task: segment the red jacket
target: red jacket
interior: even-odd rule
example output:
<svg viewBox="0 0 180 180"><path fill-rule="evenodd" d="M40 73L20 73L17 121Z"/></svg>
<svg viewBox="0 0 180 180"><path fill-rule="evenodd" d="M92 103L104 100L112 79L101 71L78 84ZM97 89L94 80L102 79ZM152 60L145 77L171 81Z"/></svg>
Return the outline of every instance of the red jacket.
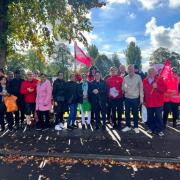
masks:
<svg viewBox="0 0 180 180"><path fill-rule="evenodd" d="M37 83L38 81L34 79L34 80L31 81L31 82L27 80L23 81L22 85L21 83L20 93L24 95L25 99L25 103L35 103L36 101L36 89ZM33 92L29 92L28 89L29 88L34 89L34 90Z"/></svg>
<svg viewBox="0 0 180 180"><path fill-rule="evenodd" d="M113 76L112 76L108 78L107 77L106 83L108 87L108 90L109 98L112 99L122 98L123 97L122 86L123 78L121 76L117 75ZM114 88L115 90L115 94L116 94L113 98L112 92L112 88L114 92Z"/></svg>
<svg viewBox="0 0 180 180"><path fill-rule="evenodd" d="M151 85L148 81L148 78L149 77L145 78L143 82L144 92L144 102L146 107L162 107L164 103L164 94L167 88L166 89L166 85L163 79L161 78L155 77L155 79L153 83L152 81ZM152 84L154 83L155 82L157 83L157 88L153 88Z"/></svg>

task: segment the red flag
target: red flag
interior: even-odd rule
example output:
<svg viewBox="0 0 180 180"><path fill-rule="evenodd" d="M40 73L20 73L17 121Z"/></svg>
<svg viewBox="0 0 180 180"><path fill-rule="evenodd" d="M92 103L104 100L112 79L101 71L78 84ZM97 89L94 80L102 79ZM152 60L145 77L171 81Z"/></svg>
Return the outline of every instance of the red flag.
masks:
<svg viewBox="0 0 180 180"><path fill-rule="evenodd" d="M164 66L160 74L160 77L163 77L165 79L171 79L172 77L171 63L171 60L170 59L166 59Z"/></svg>
<svg viewBox="0 0 180 180"><path fill-rule="evenodd" d="M76 43L74 45L75 59L88 67L90 67L92 63L92 59L86 55L80 47L78 47Z"/></svg>

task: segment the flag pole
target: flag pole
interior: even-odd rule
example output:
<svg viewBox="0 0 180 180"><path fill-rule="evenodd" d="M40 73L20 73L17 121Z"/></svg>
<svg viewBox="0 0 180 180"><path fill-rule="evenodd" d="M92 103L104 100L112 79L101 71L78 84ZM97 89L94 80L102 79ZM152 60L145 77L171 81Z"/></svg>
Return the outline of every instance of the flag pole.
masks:
<svg viewBox="0 0 180 180"><path fill-rule="evenodd" d="M74 44L74 72L78 71L77 70L77 66L76 57L76 49L75 49L77 44L76 43L75 41Z"/></svg>

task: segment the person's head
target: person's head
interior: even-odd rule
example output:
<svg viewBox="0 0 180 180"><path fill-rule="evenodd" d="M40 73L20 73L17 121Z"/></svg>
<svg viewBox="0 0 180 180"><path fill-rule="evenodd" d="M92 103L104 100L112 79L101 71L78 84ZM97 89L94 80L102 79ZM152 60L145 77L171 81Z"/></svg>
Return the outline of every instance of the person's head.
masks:
<svg viewBox="0 0 180 180"><path fill-rule="evenodd" d="M152 67L148 69L148 77L153 78L156 76L156 72L154 68Z"/></svg>
<svg viewBox="0 0 180 180"><path fill-rule="evenodd" d="M134 69L134 65L129 65L127 69L128 69L128 74L131 76L133 76L135 72Z"/></svg>
<svg viewBox="0 0 180 180"><path fill-rule="evenodd" d="M100 71L96 71L95 75L95 79L96 81L100 81L101 79L101 75Z"/></svg>
<svg viewBox="0 0 180 180"><path fill-rule="evenodd" d="M4 76L0 76L0 84L2 85L6 85L7 81L6 77Z"/></svg>
<svg viewBox="0 0 180 180"><path fill-rule="evenodd" d="M125 74L126 70L126 69L124 65L120 65L119 70L120 68L120 73Z"/></svg>
<svg viewBox="0 0 180 180"><path fill-rule="evenodd" d="M134 65L134 72L137 73L139 72L139 68L138 65Z"/></svg>
<svg viewBox="0 0 180 180"><path fill-rule="evenodd" d="M21 76L21 71L20 70L16 70L14 73L15 78L19 79Z"/></svg>
<svg viewBox="0 0 180 180"><path fill-rule="evenodd" d="M70 81L72 81L76 82L76 78L74 73L73 72L70 76Z"/></svg>
<svg viewBox="0 0 180 180"><path fill-rule="evenodd" d="M41 73L40 76L41 81L43 82L47 79L47 75L46 75L43 73Z"/></svg>
<svg viewBox="0 0 180 180"><path fill-rule="evenodd" d="M87 76L84 72L82 75L83 82L84 81L88 80L87 79Z"/></svg>
<svg viewBox="0 0 180 180"><path fill-rule="evenodd" d="M63 81L64 75L60 70L58 73L58 77L61 81L62 79Z"/></svg>
<svg viewBox="0 0 180 180"><path fill-rule="evenodd" d="M35 72L34 70L33 77L34 79L38 79L38 78L40 74L40 73L37 69Z"/></svg>
<svg viewBox="0 0 180 180"><path fill-rule="evenodd" d="M118 73L118 69L114 66L110 68L110 72L111 76L117 75Z"/></svg>
<svg viewBox="0 0 180 180"><path fill-rule="evenodd" d="M173 67L172 70L173 73L176 77L178 74L178 72L176 67Z"/></svg>
<svg viewBox="0 0 180 180"><path fill-rule="evenodd" d="M94 76L97 70L97 67L95 66L91 66L90 71L89 69L89 74L90 76Z"/></svg>
<svg viewBox="0 0 180 180"><path fill-rule="evenodd" d="M11 71L9 71L7 75L8 80L10 80L14 78L14 73Z"/></svg>
<svg viewBox="0 0 180 180"><path fill-rule="evenodd" d="M33 73L30 71L28 71L27 74L27 79L28 81L32 81L34 77L33 78Z"/></svg>

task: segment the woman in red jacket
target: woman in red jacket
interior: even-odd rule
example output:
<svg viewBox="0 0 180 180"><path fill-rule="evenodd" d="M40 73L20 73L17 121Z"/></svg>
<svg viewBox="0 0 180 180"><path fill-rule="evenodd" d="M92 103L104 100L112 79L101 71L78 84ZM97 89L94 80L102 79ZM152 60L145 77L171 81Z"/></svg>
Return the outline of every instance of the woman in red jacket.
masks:
<svg viewBox="0 0 180 180"><path fill-rule="evenodd" d="M21 85L20 91L22 95L23 93L25 100L25 111L27 123L30 123L30 116L33 115L34 117L35 110L36 94L36 90L37 82L38 82L37 80L33 78L33 74L32 72L28 72L27 75L27 80L23 81L23 83Z"/></svg>
<svg viewBox="0 0 180 180"><path fill-rule="evenodd" d="M162 115L164 100L164 94L166 90L166 86L163 79L162 78L157 76L155 71L154 68L150 68L148 71L148 77L143 81L144 93L144 103L147 108L148 121L147 121L149 129L154 133L158 133L159 136L163 136L164 135L163 130L164 129Z"/></svg>

